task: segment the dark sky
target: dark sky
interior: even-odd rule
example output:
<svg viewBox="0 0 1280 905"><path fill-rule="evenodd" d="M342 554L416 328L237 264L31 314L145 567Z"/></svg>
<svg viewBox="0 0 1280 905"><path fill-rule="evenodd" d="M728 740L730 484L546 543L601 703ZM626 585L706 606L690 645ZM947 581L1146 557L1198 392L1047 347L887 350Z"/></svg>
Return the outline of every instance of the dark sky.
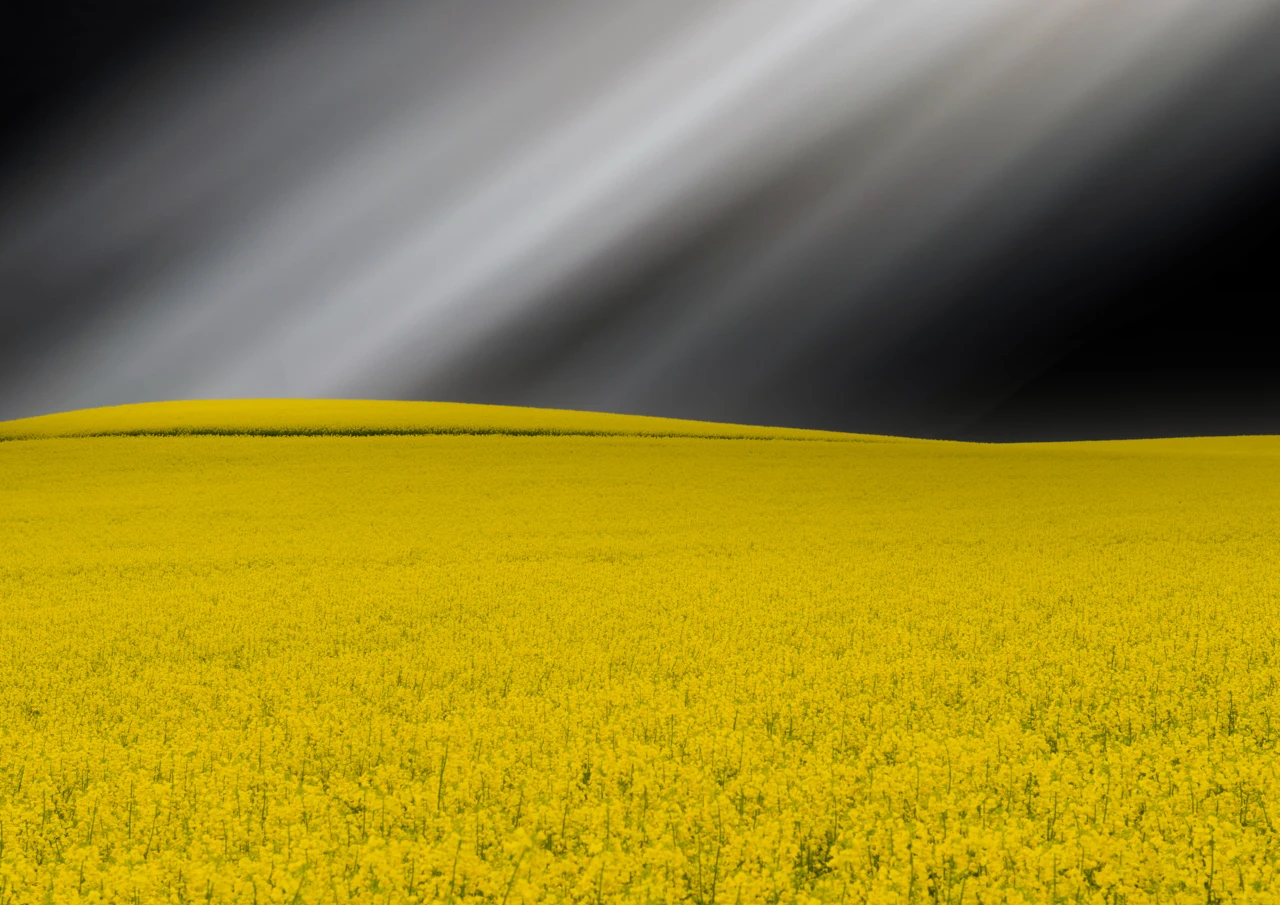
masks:
<svg viewBox="0 0 1280 905"><path fill-rule="evenodd" d="M237 0L130 0L126 2L83 0L7 0L0 8L0 57L3 61L0 101L3 113L3 152L12 167L17 157L29 162L57 129L74 128L76 117L104 93L127 91L130 81L152 77L146 66L156 57L183 51L226 29L228 23L243 19L250 4Z"/></svg>
<svg viewBox="0 0 1280 905"><path fill-rule="evenodd" d="M854 0L814 0L723 21L697 19L674 2L607 14L570 1L517 12L499 3L437 3L419 13L385 0L351 11L209 2L21 2L1 9L3 135L0 156L0 417L151 398L263 395L447 398L968 439L1021 440L1280 432L1280 356L1268 314L1278 301L1276 222L1280 190L1280 7L1255 1L1249 22L1218 23L1202 12L1158 22L1169 38L1139 45L1156 7L1144 0L1117 0L1108 18L1032 22L1031 4L976 0L954 3L956 37L946 39L923 1L855 19Z"/></svg>

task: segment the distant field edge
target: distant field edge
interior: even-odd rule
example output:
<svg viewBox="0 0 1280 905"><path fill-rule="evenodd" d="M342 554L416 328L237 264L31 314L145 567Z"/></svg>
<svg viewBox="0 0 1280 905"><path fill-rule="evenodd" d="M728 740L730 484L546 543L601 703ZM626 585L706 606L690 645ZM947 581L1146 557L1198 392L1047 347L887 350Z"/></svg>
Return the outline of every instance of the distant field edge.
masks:
<svg viewBox="0 0 1280 905"><path fill-rule="evenodd" d="M445 402L346 400L247 399L139 403L78 410L0 422L0 441L67 438L167 436L261 436L265 437L489 435L801 440L805 441L894 443L913 442L907 438L789 428L757 426L566 410Z"/></svg>

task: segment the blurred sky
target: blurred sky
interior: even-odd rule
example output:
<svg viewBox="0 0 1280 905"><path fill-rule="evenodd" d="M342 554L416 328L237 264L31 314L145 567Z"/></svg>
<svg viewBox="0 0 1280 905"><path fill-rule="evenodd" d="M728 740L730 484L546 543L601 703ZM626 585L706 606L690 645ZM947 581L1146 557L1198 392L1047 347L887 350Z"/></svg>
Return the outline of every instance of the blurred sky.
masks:
<svg viewBox="0 0 1280 905"><path fill-rule="evenodd" d="M1274 220L1280 185L1280 0L768 0L589 0L168 4L14 0L3 8L3 131L0 143L0 418L138 400L256 396L413 398L522 404L925 436L1016 439L1280 432L1280 358L1264 315L1278 301Z"/></svg>

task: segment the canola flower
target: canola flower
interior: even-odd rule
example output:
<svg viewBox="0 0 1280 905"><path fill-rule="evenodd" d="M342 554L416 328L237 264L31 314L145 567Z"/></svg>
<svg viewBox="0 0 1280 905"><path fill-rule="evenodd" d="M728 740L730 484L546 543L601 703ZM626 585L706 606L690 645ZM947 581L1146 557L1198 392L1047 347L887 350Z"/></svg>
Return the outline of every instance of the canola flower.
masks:
<svg viewBox="0 0 1280 905"><path fill-rule="evenodd" d="M174 419L149 408L1 427L0 468L0 905L55 902L353 902L1018 903L1207 903L1280 901L1280 696L1280 440L1269 438L1003 446L918 442L799 442L781 437L639 436L635 424L568 436L563 413L454 412L468 430L431 436L431 409L374 412L275 405L274 415L339 432L320 436L208 436L228 424L269 434L274 411L265 402L250 411L188 403L181 436L159 436Z"/></svg>

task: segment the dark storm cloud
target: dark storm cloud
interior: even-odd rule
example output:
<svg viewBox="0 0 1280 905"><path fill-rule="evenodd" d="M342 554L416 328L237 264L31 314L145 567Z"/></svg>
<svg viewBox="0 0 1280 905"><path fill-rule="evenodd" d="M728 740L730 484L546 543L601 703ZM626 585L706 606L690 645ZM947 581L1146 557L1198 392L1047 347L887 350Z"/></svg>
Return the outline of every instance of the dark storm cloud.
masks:
<svg viewBox="0 0 1280 905"><path fill-rule="evenodd" d="M1227 193L1266 168L1280 136L1280 6L1270 0L1071 0L1053 5L1014 0L837 0L522 4L463 2L316 7L244 31L110 104L8 192L0 227L0 417L145 399L268 396L447 398L931 435L979 432L1070 346L1130 271L1138 272Z"/></svg>

